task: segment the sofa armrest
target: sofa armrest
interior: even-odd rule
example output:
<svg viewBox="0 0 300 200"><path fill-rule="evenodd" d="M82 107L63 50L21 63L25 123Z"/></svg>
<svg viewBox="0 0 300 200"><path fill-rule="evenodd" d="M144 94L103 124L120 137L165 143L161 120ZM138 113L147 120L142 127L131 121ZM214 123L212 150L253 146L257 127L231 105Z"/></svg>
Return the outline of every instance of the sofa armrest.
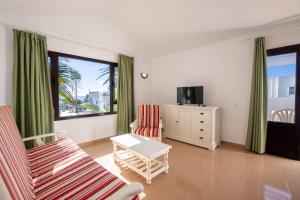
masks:
<svg viewBox="0 0 300 200"><path fill-rule="evenodd" d="M134 122L130 123L131 132L133 133L133 131L138 125L137 119L135 119Z"/></svg>
<svg viewBox="0 0 300 200"><path fill-rule="evenodd" d="M0 177L0 199L4 199L8 200L12 199L8 189L7 188L7 187L1 175Z"/></svg>
<svg viewBox="0 0 300 200"><path fill-rule="evenodd" d="M162 129L163 127L163 122L161 118L159 121L159 128Z"/></svg>
<svg viewBox="0 0 300 200"><path fill-rule="evenodd" d="M60 137L58 133L47 133L49 134L38 135L30 137L24 138L23 137L23 142L32 140L36 140L36 141L38 145L39 146L45 144L41 139L45 137L55 136L54 137L56 142Z"/></svg>
<svg viewBox="0 0 300 200"><path fill-rule="evenodd" d="M133 182L127 186L122 188L116 192L108 198L106 199L109 200L129 200L135 196L143 192L144 188L142 184L137 182Z"/></svg>

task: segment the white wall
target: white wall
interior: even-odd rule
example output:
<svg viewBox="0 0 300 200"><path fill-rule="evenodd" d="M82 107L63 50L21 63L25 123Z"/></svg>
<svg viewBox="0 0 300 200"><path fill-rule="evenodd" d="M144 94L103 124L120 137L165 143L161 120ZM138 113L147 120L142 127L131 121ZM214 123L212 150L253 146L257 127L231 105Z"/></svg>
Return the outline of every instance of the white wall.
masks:
<svg viewBox="0 0 300 200"><path fill-rule="evenodd" d="M135 97L136 105L143 103L158 103L162 105L169 103L176 103L176 86L205 85L204 99L205 103L211 105L219 105L222 109L222 139L227 141L244 144L246 135L249 102L253 47L253 39L244 39L250 36L245 36L232 39L221 42L187 50L151 59L140 51L132 47L130 41L124 36L117 32L110 34L110 26L94 34L95 38L101 38L100 43L104 45L112 44L115 50L135 57ZM55 122L55 126L56 130L66 130L66 136L70 136L78 143L84 142L112 135L116 133L116 115L78 119ZM0 105L11 104L12 96L11 73L12 75L12 35L11 30L0 25ZM48 37L48 48L51 50L105 60L112 61L116 61L116 53L64 40ZM300 43L300 39L299 22L293 24L299 30L267 36L267 46L270 48ZM16 24L24 25L24 29L46 33L55 33L62 30L60 29L55 30L57 22L46 23L42 22L37 23L34 21L27 24L23 21ZM288 27L276 27L269 31L273 33L289 30L292 26ZM149 78L145 80L140 78L140 72L145 72L149 73ZM74 36L71 29L66 32L66 36ZM72 22L60 23L60 27L68 28L63 25ZM265 30L262 35L267 35L269 30ZM106 32L99 36L104 30Z"/></svg>
<svg viewBox="0 0 300 200"><path fill-rule="evenodd" d="M176 104L176 87L181 86L189 86L204 85L204 103L208 105L215 105L222 107L222 139L228 141L242 144L245 138L244 134L247 123L247 118L249 99L249 84L251 76L251 70L248 65L252 59L252 47L251 42L241 42L237 40L230 40L215 44L189 50L154 59L152 65L152 79L155 80L152 84L152 92L153 102L161 104Z"/></svg>
<svg viewBox="0 0 300 200"><path fill-rule="evenodd" d="M11 104L12 100L12 91L11 93L12 87L12 67L6 67L8 66L12 66L12 35L10 31L7 28L0 25L0 105L4 105Z"/></svg>
<svg viewBox="0 0 300 200"><path fill-rule="evenodd" d="M222 111L222 123L221 128L222 136L222 140L240 144L245 144L246 135L247 129L251 78L254 41L246 36L232 39L221 42L170 54L152 59L152 101L161 105L166 104L176 104L176 87L181 86L204 85L204 103L208 105L215 105L221 107ZM279 34L274 34L271 36L267 36L267 47L271 48L300 43L300 28L298 22L298 30ZM286 30L276 26L277 31ZM268 31L265 31L263 35L268 35Z"/></svg>
<svg viewBox="0 0 300 200"><path fill-rule="evenodd" d="M107 115L109 116L104 116L67 120L55 121L55 131L65 131L64 135L67 137L71 137L75 142L80 143L97 139L111 136L116 134L116 115ZM12 105L12 58L13 54L12 51L12 32L10 28L0 25L0 105ZM53 37L47 37L47 42L49 50L72 54L82 56L104 60L108 61L117 62L117 53L77 43ZM135 85L135 100L136 104L147 102L150 98L150 79L144 80L138 75L142 72L150 72L150 60L146 55L135 53L130 50L129 55L135 57L134 79ZM128 47L129 50L132 47Z"/></svg>

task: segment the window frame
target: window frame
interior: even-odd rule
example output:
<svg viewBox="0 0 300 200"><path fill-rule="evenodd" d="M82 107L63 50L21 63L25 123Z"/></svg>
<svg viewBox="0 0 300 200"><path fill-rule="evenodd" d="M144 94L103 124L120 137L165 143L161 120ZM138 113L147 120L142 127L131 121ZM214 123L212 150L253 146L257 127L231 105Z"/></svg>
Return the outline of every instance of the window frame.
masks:
<svg viewBox="0 0 300 200"><path fill-rule="evenodd" d="M48 57L50 57L51 73L51 84L52 96L54 112L54 120L56 121L72 119L91 117L108 115L117 114L117 113L114 109L114 105L117 104L117 99L115 99L115 83L114 79L115 75L115 68L118 67L118 64L113 62L106 61L90 58L74 55L58 52L52 51L48 51ZM61 57L65 57L73 59L78 59L80 60L94 62L102 64L106 64L110 66L109 80L110 96L110 111L108 112L102 112L83 115L69 116L63 117L59 116L59 96L58 75L58 58Z"/></svg>

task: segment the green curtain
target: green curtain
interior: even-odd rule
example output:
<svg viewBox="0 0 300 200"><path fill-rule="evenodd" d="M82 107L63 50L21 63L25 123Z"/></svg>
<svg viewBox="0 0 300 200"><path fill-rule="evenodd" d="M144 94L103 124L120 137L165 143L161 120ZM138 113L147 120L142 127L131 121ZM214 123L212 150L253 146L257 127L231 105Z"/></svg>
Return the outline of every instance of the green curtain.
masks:
<svg viewBox="0 0 300 200"><path fill-rule="evenodd" d="M255 45L254 56L252 77L250 106L248 126L246 145L246 149L252 151L259 153L264 153L266 144L267 124L267 84L266 59L265 38L263 37L255 39Z"/></svg>
<svg viewBox="0 0 300 200"><path fill-rule="evenodd" d="M119 70L118 85L118 104L117 129L117 133L120 134L128 133L130 132L130 128L129 126L132 121L133 123L134 117L134 58L123 55L118 55L118 66Z"/></svg>
<svg viewBox="0 0 300 200"><path fill-rule="evenodd" d="M54 118L50 79L50 69L48 65L48 55L46 39L45 37L37 34L15 30L13 30L13 86L13 105L15 118L22 137L27 137L53 132L53 122ZM33 147L35 143L31 142L26 144L27 148Z"/></svg>

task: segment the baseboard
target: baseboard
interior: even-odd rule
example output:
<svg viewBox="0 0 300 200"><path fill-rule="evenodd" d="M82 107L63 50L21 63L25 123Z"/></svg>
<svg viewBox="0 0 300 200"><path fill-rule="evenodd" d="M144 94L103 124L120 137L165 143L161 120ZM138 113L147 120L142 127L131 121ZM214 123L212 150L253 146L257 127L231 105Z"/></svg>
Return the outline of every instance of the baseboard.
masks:
<svg viewBox="0 0 300 200"><path fill-rule="evenodd" d="M241 148L245 148L245 145L240 144L231 142L225 141L222 140L221 142L221 146L222 144L226 144L232 146Z"/></svg>
<svg viewBox="0 0 300 200"><path fill-rule="evenodd" d="M78 146L82 148L85 147L101 143L110 141L110 137L113 137L111 136L109 137L107 137L94 140L78 144ZM235 143L222 140L221 142L221 146L223 144L225 144L236 147L243 148L244 150L245 146L245 145ZM165 140L165 137L164 138Z"/></svg>
<svg viewBox="0 0 300 200"><path fill-rule="evenodd" d="M78 146L82 148L97 144L105 142L108 142L112 136L108 137L102 138L94 140L93 140L86 142L78 144Z"/></svg>

